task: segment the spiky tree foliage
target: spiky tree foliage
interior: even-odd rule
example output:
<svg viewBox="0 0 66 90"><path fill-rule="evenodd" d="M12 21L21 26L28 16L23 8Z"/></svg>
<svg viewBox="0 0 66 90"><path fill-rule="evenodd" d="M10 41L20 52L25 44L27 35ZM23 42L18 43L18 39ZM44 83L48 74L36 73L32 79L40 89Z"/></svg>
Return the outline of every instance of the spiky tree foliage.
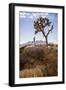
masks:
<svg viewBox="0 0 66 90"><path fill-rule="evenodd" d="M51 27L51 23L49 19L50 18L44 17L46 18L40 17L39 18L38 17L36 21L34 21L35 34L39 33L37 32L42 32L43 36L44 36L46 41L46 45L48 46L48 37L49 33L53 30L53 24ZM48 25L47 34L45 31L45 27L47 27ZM50 27L52 28L49 28Z"/></svg>

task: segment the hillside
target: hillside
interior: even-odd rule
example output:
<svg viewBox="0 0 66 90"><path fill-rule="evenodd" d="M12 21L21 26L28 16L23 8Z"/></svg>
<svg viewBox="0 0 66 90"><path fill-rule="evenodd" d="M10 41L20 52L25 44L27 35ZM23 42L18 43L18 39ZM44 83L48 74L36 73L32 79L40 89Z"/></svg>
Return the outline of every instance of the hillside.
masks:
<svg viewBox="0 0 66 90"><path fill-rule="evenodd" d="M50 45L52 44L49 44L48 49L47 49L45 45L41 44L43 45L28 45L24 47L21 47L20 50L20 78L35 77L42 77L53 76L57 76L58 73L57 70L58 65L57 64L58 60L57 62L57 57L58 49L57 51L58 46L54 44Z"/></svg>

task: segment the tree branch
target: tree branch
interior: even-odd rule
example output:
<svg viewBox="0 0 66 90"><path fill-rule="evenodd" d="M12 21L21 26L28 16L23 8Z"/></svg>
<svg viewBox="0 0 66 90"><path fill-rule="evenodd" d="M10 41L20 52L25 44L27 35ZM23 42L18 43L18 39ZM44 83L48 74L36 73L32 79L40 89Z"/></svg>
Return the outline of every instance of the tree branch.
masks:
<svg viewBox="0 0 66 90"><path fill-rule="evenodd" d="M49 34L53 29L53 24L51 28L46 35L47 37Z"/></svg>
<svg viewBox="0 0 66 90"><path fill-rule="evenodd" d="M42 30L43 35L46 37L45 32Z"/></svg>

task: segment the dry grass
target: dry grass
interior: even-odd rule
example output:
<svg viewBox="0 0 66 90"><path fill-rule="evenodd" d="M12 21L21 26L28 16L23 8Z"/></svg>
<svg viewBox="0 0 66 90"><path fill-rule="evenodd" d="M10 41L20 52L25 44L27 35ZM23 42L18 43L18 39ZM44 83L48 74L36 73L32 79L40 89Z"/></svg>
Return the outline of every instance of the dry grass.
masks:
<svg viewBox="0 0 66 90"><path fill-rule="evenodd" d="M50 49L45 48L45 46L38 46L38 45L34 47L22 48L20 50L20 77L40 77L53 76L57 76L58 73L57 68L58 70L57 66L58 67L57 63L58 65L57 57L58 55L57 54L58 50L54 48L50 48Z"/></svg>
<svg viewBox="0 0 66 90"><path fill-rule="evenodd" d="M40 71L42 70L38 68L34 68L32 69L27 69L20 71L20 78L33 77L42 77L43 75L42 71Z"/></svg>

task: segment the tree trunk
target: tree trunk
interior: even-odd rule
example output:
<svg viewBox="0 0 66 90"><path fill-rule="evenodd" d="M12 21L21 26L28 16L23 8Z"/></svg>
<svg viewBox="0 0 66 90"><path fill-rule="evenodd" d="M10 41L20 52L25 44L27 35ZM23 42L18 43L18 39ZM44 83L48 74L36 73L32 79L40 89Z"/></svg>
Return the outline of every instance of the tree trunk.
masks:
<svg viewBox="0 0 66 90"><path fill-rule="evenodd" d="M43 36L45 37L46 43L47 49L48 47L48 36L46 35L45 34L42 29Z"/></svg>
<svg viewBox="0 0 66 90"><path fill-rule="evenodd" d="M48 48L48 41L47 36L45 37L46 41L46 45Z"/></svg>

